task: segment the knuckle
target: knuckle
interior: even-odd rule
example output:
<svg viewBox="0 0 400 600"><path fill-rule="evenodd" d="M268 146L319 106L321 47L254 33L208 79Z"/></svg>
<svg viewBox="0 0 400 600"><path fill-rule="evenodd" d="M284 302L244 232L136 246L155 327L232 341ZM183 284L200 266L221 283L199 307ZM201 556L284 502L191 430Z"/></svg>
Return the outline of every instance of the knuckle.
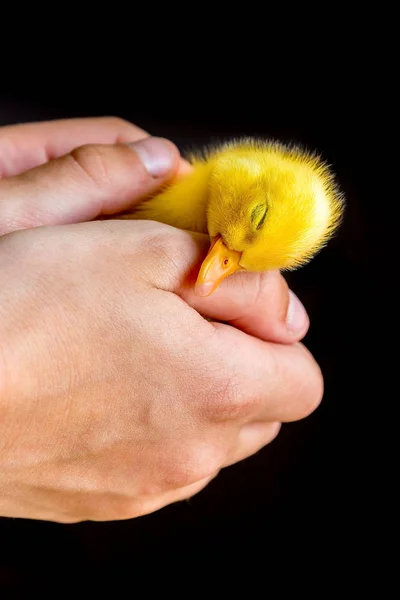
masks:
<svg viewBox="0 0 400 600"><path fill-rule="evenodd" d="M159 280L167 287L173 287L178 284L181 278L182 270L186 265L187 259L183 250L182 238L180 232L171 229L167 226L160 226L160 224L155 224L154 229L149 231L148 239L144 245L148 257L154 265L157 265L157 275Z"/></svg>
<svg viewBox="0 0 400 600"><path fill-rule="evenodd" d="M153 238L156 247L157 247L169 256L174 256L178 259L182 259L183 260L187 258L188 250L188 244L192 241L188 233L171 227L168 225L163 224L162 228L158 227L155 231Z"/></svg>
<svg viewBox="0 0 400 600"><path fill-rule="evenodd" d="M186 487L213 476L219 470L224 461L226 453L223 448L219 448L214 445L204 444L196 444L195 446L181 453L169 464L163 484L170 488L174 489Z"/></svg>
<svg viewBox="0 0 400 600"><path fill-rule="evenodd" d="M248 398L244 398L240 388L240 384L233 378L225 377L224 381L219 386L213 386L211 395L208 399L208 414L212 421L220 422L235 421L239 421L248 416L250 406L254 403Z"/></svg>
<svg viewBox="0 0 400 600"><path fill-rule="evenodd" d="M173 259L174 250L173 245L172 234L157 228L154 233L149 232L150 236L149 243L145 244L146 251L151 259L165 268L165 263L169 264Z"/></svg>
<svg viewBox="0 0 400 600"><path fill-rule="evenodd" d="M110 182L111 174L107 158L105 154L100 147L94 144L87 144L76 148L71 151L70 156L76 167L85 178L89 180L90 184L93 184L97 187L102 187Z"/></svg>
<svg viewBox="0 0 400 600"><path fill-rule="evenodd" d="M154 231L150 231L149 234L151 238L149 245L152 251L159 253L160 255L164 255L168 256L173 250L174 246L174 237L171 231L159 227L155 225L154 227Z"/></svg>
<svg viewBox="0 0 400 600"><path fill-rule="evenodd" d="M198 256L199 248L194 238L189 232L177 229L164 223L149 221L136 221L141 224L143 235L141 239L142 249L142 254L146 259L146 263L151 269L151 275L153 284L166 290L174 290L183 283L182 279L184 274L193 266Z"/></svg>

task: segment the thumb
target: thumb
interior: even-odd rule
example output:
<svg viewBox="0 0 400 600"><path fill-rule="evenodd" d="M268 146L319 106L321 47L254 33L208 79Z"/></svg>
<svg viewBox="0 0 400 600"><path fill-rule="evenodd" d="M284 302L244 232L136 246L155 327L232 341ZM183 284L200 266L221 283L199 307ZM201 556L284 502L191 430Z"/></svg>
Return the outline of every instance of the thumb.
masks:
<svg viewBox="0 0 400 600"><path fill-rule="evenodd" d="M177 173L180 163L179 151L173 143L167 140L152 137L134 143L125 145L88 145L82 146L63 156L17 176L2 180L0 184L0 235L23 229L47 225L71 224L95 219L102 215L111 215L128 209L131 205L157 190Z"/></svg>

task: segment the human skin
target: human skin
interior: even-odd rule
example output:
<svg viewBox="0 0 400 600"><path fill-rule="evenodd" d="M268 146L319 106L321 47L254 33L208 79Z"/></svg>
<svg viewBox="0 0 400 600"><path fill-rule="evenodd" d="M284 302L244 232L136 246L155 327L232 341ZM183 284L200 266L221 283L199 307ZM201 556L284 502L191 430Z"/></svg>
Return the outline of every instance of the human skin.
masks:
<svg viewBox="0 0 400 600"><path fill-rule="evenodd" d="M188 168L171 142L155 139L143 143L146 134L123 122L105 119L53 124L24 126L0 129L0 157L4 175L0 185L0 309L0 515L68 523L90 520L116 520L137 517L198 493L222 468L252 455L275 438L281 423L301 419L313 412L322 400L323 384L320 368L300 342L310 325L306 313L278 272L259 275L243 273L224 282L211 298L199 298L193 294L193 275L207 252L208 239L157 223L96 219L117 213ZM158 159L150 160L151 144L158 146ZM17 151L24 138L24 157ZM43 145L53 151L40 154ZM167 152L161 161L161 146Z"/></svg>

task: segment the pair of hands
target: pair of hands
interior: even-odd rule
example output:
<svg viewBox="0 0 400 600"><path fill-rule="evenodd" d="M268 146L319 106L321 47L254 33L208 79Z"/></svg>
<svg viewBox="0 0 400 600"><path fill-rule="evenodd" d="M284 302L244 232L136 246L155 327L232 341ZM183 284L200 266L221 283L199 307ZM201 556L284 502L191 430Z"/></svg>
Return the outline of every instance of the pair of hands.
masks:
<svg viewBox="0 0 400 600"><path fill-rule="evenodd" d="M324 389L320 370L309 352L299 343L310 325L304 309L278 272L259 275L241 273L225 281L210 298L196 298L190 284L207 250L209 239L153 222L100 219L121 212L174 177L190 169L171 142L154 138L127 122L114 118L74 120L0 128L0 515L69 523L87 520L117 520L141 516L198 493L222 468L252 455L275 438L282 423L307 417L319 404Z"/></svg>

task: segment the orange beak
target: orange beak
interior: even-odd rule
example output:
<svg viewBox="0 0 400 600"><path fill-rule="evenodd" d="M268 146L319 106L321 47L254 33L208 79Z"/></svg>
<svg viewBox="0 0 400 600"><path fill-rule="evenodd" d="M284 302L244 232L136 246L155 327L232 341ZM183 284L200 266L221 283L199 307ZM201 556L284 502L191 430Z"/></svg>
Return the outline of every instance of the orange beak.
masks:
<svg viewBox="0 0 400 600"><path fill-rule="evenodd" d="M215 291L223 279L239 270L244 270L239 263L242 253L237 251L233 251L227 248L223 242L221 236L216 236L212 241L210 248L206 257L202 264L195 286L195 291L196 295L204 297L208 296Z"/></svg>

